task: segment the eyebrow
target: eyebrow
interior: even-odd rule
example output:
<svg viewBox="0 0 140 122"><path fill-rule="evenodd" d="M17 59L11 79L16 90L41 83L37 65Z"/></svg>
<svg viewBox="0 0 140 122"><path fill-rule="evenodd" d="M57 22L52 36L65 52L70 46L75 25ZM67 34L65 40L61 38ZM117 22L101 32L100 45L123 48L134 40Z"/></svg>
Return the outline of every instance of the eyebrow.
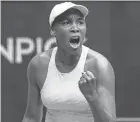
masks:
<svg viewBox="0 0 140 122"><path fill-rule="evenodd" d="M85 20L84 17L79 17L78 20Z"/></svg>
<svg viewBox="0 0 140 122"><path fill-rule="evenodd" d="M79 17L76 19L81 20L85 20L84 17ZM63 18L62 21L65 20L70 19L68 15L67 17Z"/></svg>

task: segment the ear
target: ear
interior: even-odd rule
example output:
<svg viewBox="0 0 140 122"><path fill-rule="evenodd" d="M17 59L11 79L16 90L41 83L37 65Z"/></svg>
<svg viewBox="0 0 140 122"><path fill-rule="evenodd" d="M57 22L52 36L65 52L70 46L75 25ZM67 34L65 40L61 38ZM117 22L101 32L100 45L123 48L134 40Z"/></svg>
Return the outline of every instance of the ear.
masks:
<svg viewBox="0 0 140 122"><path fill-rule="evenodd" d="M85 36L83 43L83 44L87 42L88 38L86 37Z"/></svg>
<svg viewBox="0 0 140 122"><path fill-rule="evenodd" d="M50 36L55 36L56 35L55 30L51 30L50 34L52 35Z"/></svg>

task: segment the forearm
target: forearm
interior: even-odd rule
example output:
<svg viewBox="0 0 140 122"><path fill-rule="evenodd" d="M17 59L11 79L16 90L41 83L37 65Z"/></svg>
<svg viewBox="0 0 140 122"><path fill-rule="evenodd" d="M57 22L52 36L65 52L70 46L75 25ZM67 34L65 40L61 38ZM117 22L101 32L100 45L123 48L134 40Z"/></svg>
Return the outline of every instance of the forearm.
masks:
<svg viewBox="0 0 140 122"><path fill-rule="evenodd" d="M101 103L101 102L98 98L93 100L89 99L91 100L87 99L87 100L91 109L95 122L116 122L116 117L112 114L106 109L105 108Z"/></svg>

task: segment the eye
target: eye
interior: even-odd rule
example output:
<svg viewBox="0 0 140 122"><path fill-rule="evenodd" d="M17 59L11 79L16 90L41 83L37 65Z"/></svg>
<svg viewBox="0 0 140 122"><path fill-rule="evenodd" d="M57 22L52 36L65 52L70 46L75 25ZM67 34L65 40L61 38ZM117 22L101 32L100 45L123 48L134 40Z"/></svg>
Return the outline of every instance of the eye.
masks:
<svg viewBox="0 0 140 122"><path fill-rule="evenodd" d="M81 25L85 24L85 21L83 20L78 20L78 24Z"/></svg>
<svg viewBox="0 0 140 122"><path fill-rule="evenodd" d="M60 23L63 25L69 25L70 23L70 21L68 20L64 20Z"/></svg>

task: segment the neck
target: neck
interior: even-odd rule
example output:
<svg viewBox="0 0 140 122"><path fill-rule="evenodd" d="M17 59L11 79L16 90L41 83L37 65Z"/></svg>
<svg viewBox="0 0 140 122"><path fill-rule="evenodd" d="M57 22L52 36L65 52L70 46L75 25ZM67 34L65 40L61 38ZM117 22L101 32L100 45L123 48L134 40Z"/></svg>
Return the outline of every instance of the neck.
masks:
<svg viewBox="0 0 140 122"><path fill-rule="evenodd" d="M58 48L56 55L56 62L61 63L64 65L70 66L75 65L76 65L79 60L80 56L81 56L82 48L81 48L73 54L74 53L70 53L60 48Z"/></svg>

